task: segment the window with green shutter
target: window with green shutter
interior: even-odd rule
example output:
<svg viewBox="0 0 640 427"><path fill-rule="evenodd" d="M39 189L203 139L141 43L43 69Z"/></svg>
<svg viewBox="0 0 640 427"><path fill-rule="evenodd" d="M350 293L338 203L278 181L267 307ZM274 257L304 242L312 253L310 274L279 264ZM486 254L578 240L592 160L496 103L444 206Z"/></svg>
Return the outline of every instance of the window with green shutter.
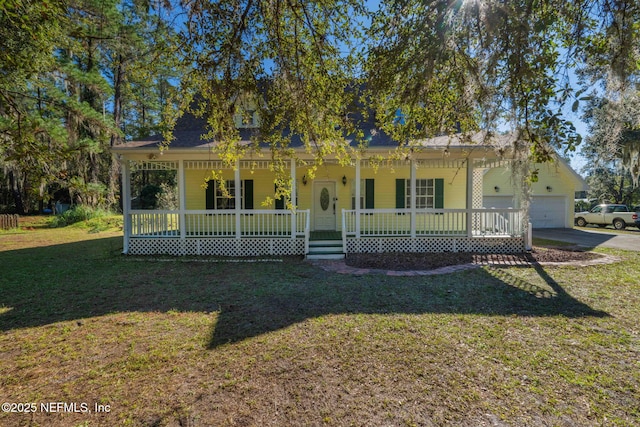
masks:
<svg viewBox="0 0 640 427"><path fill-rule="evenodd" d="M429 208L442 209L444 206L444 179L416 179L416 208ZM411 208L411 180L407 179L396 179L396 208Z"/></svg>
<svg viewBox="0 0 640 427"><path fill-rule="evenodd" d="M206 209L225 210L235 209L236 204L235 197L235 180L226 180L225 185L226 193L221 190L218 181L210 180L207 184L205 202ZM241 209L254 209L253 196L253 180L244 180L240 181L241 187Z"/></svg>
<svg viewBox="0 0 640 427"><path fill-rule="evenodd" d="M374 199L374 179L362 179L360 183L360 209L374 209L375 204ZM351 209L356 209L355 190L355 186L352 186L351 205Z"/></svg>

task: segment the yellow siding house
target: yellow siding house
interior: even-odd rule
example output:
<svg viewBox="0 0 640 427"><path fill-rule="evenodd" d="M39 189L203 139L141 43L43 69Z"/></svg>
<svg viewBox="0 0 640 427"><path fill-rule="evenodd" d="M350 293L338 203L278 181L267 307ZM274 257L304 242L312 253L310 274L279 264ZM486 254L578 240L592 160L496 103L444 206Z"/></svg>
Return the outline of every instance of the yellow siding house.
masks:
<svg viewBox="0 0 640 427"><path fill-rule="evenodd" d="M313 258L333 258L356 252L427 252L450 251L488 252L521 252L530 245L530 234L524 211L514 205L515 184L508 169L508 160L498 158L493 148L480 145L483 135L477 134L468 142L456 136L444 136L425 141L405 160L372 161L389 156L394 144L377 131L373 134L366 154L355 157L346 167L328 159L311 174L312 156L299 146L294 159L287 160L287 174L292 186L293 200L277 200L274 167L270 160L255 153L228 166L212 152L213 142L200 139L201 131L191 126L177 126L169 150L160 151L161 137L129 142L112 148L123 166L124 253L131 254L213 255L226 256L301 255ZM561 159L553 163L538 166L540 179L533 186L532 220L534 227L572 227L573 193L585 188L584 181ZM241 129L242 143L248 143L248 129ZM509 144L507 135L495 139L496 144Z"/></svg>

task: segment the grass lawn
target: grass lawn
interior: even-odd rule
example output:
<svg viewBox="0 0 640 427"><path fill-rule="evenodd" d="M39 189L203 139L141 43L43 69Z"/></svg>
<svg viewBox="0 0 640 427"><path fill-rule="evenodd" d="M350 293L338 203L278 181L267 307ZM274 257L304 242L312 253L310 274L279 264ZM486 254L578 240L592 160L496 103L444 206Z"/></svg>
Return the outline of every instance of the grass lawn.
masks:
<svg viewBox="0 0 640 427"><path fill-rule="evenodd" d="M85 228L46 229L35 225L25 230L0 233L0 402L15 402L12 408L23 413L0 412L1 426L272 426L402 426L481 425L538 426L640 425L640 253L606 250L622 259L621 263L589 267L483 268L450 275L414 277L346 276L326 272L294 257L275 262L226 263L200 259L150 259L121 256L121 232L91 233Z"/></svg>

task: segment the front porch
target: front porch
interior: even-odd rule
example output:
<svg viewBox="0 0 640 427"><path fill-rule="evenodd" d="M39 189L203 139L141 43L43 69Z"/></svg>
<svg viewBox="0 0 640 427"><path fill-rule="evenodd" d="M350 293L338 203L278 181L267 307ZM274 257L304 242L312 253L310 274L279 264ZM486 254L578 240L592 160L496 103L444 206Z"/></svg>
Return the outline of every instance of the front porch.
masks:
<svg viewBox="0 0 640 427"><path fill-rule="evenodd" d="M424 209L420 210L402 209L363 209L359 210L341 210L342 231L310 231L310 210L285 211L279 210L241 210L228 212L204 211L130 211L125 218L125 241L125 253L139 255L162 254L181 255L252 256L277 255L308 255L312 236L317 239L340 236L344 253L377 252L489 252L511 253L524 251L525 243L522 211L513 209Z"/></svg>
<svg viewBox="0 0 640 427"><path fill-rule="evenodd" d="M310 255L311 233L340 233L342 253L375 252L521 252L529 246L523 211L515 209L483 209L483 176L486 171L502 164L495 160L424 158L401 161L395 160L376 166L367 159L354 160L352 164L344 166L327 161L313 178L308 175L308 164L290 160L288 165L294 209L287 209L283 200L276 200L275 209L254 209L255 205L268 198L274 199L274 165L269 161L240 160L232 168L218 160L189 160L170 153L161 160L147 156L123 160L124 253L140 255L162 254L231 256ZM157 199L147 197L151 187L160 187L165 182L171 183L171 189L163 192L162 205L151 203ZM219 194L209 177L212 170L217 171L220 180L225 180L230 195Z"/></svg>

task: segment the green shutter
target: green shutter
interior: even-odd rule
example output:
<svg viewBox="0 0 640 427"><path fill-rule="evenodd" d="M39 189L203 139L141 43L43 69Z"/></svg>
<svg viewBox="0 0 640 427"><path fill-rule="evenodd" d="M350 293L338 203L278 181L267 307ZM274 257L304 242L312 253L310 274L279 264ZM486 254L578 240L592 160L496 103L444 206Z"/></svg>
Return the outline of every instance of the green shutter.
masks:
<svg viewBox="0 0 640 427"><path fill-rule="evenodd" d="M206 195L206 209L215 209L215 200L216 184L217 184L215 180L210 180L207 182Z"/></svg>
<svg viewBox="0 0 640 427"><path fill-rule="evenodd" d="M285 208L285 201L284 197L280 197L275 199L275 209L280 210L284 210ZM274 184L274 192L278 191L277 190L277 186L278 185Z"/></svg>
<svg viewBox="0 0 640 427"><path fill-rule="evenodd" d="M396 208L400 209L405 208L405 179L396 179Z"/></svg>
<svg viewBox="0 0 640 427"><path fill-rule="evenodd" d="M434 186L434 191L435 195L434 200L434 208L439 209L444 209L444 179L435 179Z"/></svg>
<svg viewBox="0 0 640 427"><path fill-rule="evenodd" d="M253 192L253 180L244 180L243 185L244 183L244 209L254 209Z"/></svg>
<svg viewBox="0 0 640 427"><path fill-rule="evenodd" d="M374 209L374 179L365 179L365 208L368 209Z"/></svg>

